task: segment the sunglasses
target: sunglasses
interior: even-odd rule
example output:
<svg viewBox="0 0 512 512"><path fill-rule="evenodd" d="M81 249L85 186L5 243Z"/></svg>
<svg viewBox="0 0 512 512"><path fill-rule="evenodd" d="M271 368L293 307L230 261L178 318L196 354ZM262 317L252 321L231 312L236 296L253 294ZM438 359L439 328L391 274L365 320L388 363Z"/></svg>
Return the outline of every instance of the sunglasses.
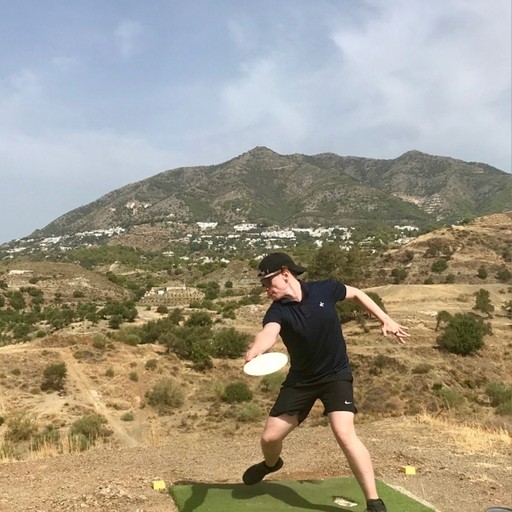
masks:
<svg viewBox="0 0 512 512"><path fill-rule="evenodd" d="M271 286L273 278L281 274L282 270L278 270L278 271L272 274L261 279L260 280L261 283L263 287L267 288Z"/></svg>

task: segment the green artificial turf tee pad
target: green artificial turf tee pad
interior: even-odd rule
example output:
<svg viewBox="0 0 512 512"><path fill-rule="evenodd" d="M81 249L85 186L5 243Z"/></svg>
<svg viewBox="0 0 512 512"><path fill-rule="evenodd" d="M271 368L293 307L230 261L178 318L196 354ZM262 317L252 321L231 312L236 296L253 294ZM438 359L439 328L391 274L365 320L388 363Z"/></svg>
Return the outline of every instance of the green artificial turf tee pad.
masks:
<svg viewBox="0 0 512 512"><path fill-rule="evenodd" d="M291 511L295 512L308 511L337 512L345 511L364 512L366 505L363 495L355 479L347 477L316 480L293 481L287 480L276 480L264 481L251 487L240 483L176 483L170 487L170 492L180 512L278 512ZM379 494L386 504L388 509L403 512L432 512L433 509L378 481L377 486Z"/></svg>

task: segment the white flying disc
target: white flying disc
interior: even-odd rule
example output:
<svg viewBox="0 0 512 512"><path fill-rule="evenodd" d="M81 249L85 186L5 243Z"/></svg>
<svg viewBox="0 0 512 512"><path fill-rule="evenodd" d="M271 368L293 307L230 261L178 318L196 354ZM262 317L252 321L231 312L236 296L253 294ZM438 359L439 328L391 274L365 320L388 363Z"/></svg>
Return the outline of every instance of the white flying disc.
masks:
<svg viewBox="0 0 512 512"><path fill-rule="evenodd" d="M267 352L254 358L245 364L243 369L246 374L253 376L261 376L273 373L284 367L288 363L288 358L286 354L278 352Z"/></svg>

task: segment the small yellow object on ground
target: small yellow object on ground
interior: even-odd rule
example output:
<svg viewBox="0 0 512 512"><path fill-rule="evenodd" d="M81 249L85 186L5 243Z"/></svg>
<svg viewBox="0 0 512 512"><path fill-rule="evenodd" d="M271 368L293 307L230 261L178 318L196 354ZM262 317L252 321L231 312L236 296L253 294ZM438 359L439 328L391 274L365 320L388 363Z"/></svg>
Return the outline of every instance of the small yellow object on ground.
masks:
<svg viewBox="0 0 512 512"><path fill-rule="evenodd" d="M161 480L154 480L152 484L153 486L153 490L163 490L166 488L165 481Z"/></svg>
<svg viewBox="0 0 512 512"><path fill-rule="evenodd" d="M415 475L416 473L416 468L413 466L403 466L403 469L406 475Z"/></svg>

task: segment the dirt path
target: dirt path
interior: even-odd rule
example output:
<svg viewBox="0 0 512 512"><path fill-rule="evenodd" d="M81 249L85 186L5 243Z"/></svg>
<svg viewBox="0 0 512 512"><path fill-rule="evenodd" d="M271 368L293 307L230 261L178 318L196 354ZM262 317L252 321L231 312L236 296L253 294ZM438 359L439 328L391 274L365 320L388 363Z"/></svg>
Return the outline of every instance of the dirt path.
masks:
<svg viewBox="0 0 512 512"><path fill-rule="evenodd" d="M95 412L105 417L109 426L113 431L117 439L121 441L123 446L132 447L139 446L139 442L128 434L125 427L117 416L113 415L110 410L102 400L101 394L95 389L90 380L80 367L69 348L54 349L59 355L66 366L68 374L67 377L68 386L74 387L74 398L80 402L85 404L89 404L94 408Z"/></svg>
<svg viewBox="0 0 512 512"><path fill-rule="evenodd" d="M125 425L111 411L103 401L100 393L96 390L94 385L79 364L68 347L62 347L40 348L28 345L9 345L4 347L0 347L0 354L21 354L29 352L31 357L42 351L55 353L61 361L65 363L67 372L66 380L66 384L69 389L72 389L73 401L82 405L92 407L95 412L105 417L116 438L122 446L131 447L139 446L139 441L128 434ZM56 394L49 394L44 396L44 400L40 402L33 410L34 413L44 412L47 416L63 408L63 399Z"/></svg>

